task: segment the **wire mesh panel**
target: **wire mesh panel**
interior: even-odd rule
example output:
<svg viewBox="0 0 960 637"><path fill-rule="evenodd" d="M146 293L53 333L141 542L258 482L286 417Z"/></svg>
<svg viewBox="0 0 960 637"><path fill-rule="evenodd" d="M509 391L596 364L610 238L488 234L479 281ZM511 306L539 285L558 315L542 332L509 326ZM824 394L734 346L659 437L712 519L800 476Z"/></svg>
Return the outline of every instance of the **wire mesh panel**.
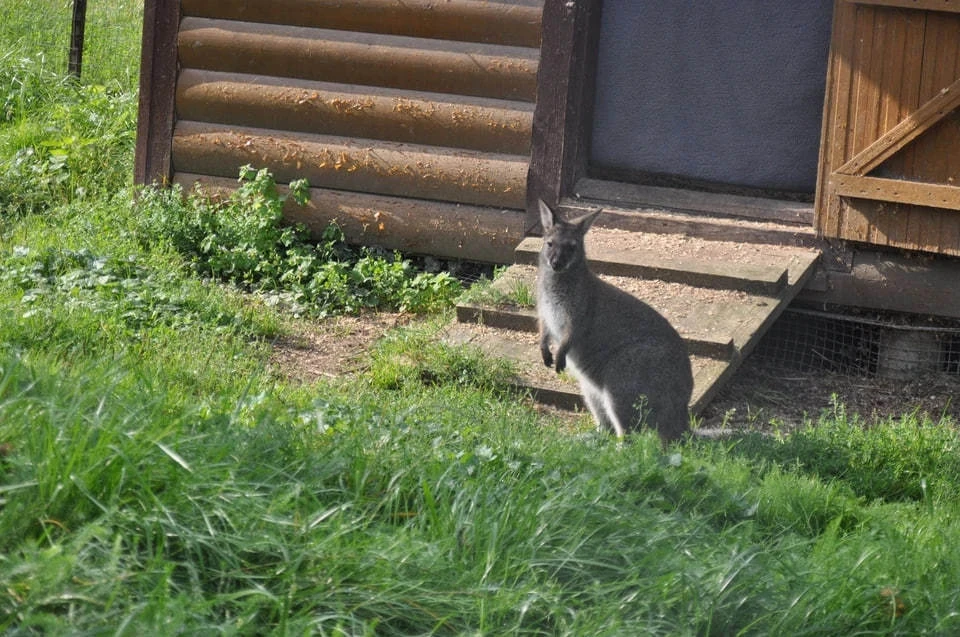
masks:
<svg viewBox="0 0 960 637"><path fill-rule="evenodd" d="M786 311L757 346L756 356L769 364L811 372L820 371L866 377L877 377L906 380L932 373L960 374L960 326L931 326L906 324L902 321L874 319L855 315L791 308Z"/></svg>

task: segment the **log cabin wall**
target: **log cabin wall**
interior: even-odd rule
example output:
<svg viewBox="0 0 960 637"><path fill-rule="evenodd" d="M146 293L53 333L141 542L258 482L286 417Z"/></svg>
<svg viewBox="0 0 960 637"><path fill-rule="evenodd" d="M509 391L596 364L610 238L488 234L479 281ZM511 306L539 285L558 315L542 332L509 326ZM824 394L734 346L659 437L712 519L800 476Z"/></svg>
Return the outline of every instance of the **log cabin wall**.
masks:
<svg viewBox="0 0 960 637"><path fill-rule="evenodd" d="M306 177L311 185L311 203L304 208L288 207L288 215L318 231L336 219L352 242L451 257L506 263L525 230L526 184L538 66L542 0L178 0L175 34L158 26L171 22L172 0L154 0L145 11L144 72L137 181L171 180L189 188L198 183L212 192L232 188L242 164L269 168L280 184ZM174 38L176 56L172 122L162 116L171 86L164 42ZM158 155L169 127L169 156Z"/></svg>

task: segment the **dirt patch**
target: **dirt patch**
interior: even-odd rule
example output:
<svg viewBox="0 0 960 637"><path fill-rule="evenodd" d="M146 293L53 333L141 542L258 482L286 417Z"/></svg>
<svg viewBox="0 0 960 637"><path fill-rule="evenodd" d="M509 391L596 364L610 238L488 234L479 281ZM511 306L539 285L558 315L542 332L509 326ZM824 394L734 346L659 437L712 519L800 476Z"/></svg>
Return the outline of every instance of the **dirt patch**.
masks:
<svg viewBox="0 0 960 637"><path fill-rule="evenodd" d="M378 312L352 316L338 316L314 322L300 322L292 334L279 338L273 342L270 364L281 376L307 383L327 378L338 378L352 375L362 370L366 354L374 343L390 330L411 323L413 319L409 314Z"/></svg>
<svg viewBox="0 0 960 637"><path fill-rule="evenodd" d="M768 363L758 357L749 357L730 381L701 413L703 428L747 429L788 431L833 410L836 404L844 407L848 415L858 414L866 424L891 417L897 417L916 412L938 421L943 415L960 424L960 376L944 374L929 375L905 382L883 379L796 371ZM348 377L363 370L366 354L374 343L392 329L412 323L415 319L409 315L390 313L370 313L359 316L338 317L312 323L302 322L295 333L274 342L270 361L276 371L287 378L310 383L321 379Z"/></svg>
<svg viewBox="0 0 960 637"><path fill-rule="evenodd" d="M815 423L823 413L831 413L840 405L849 417L855 414L867 425L886 419L912 414L938 421L944 416L960 424L960 377L948 374L929 374L907 381L791 370L780 365L773 365L757 357L749 357L730 381L701 413L704 427L767 430L774 428L788 431L811 419Z"/></svg>

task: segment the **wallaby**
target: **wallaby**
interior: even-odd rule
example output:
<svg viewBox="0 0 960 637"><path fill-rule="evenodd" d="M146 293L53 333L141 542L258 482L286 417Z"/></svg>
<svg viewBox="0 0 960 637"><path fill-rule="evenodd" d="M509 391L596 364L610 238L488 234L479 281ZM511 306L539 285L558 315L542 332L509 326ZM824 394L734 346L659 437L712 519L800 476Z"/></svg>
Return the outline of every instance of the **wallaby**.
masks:
<svg viewBox="0 0 960 637"><path fill-rule="evenodd" d="M585 235L599 214L599 210L566 222L543 202L538 201L543 231L543 246L540 253L537 281L537 302L540 336L540 348L544 364L561 372L568 366L578 379L585 402L600 427L610 430L621 437L644 426L655 428L664 443L681 438L689 429L688 405L693 385L691 366L685 344L671 324L649 305L597 277L588 267L584 245ZM551 342L557 346L551 354Z"/></svg>

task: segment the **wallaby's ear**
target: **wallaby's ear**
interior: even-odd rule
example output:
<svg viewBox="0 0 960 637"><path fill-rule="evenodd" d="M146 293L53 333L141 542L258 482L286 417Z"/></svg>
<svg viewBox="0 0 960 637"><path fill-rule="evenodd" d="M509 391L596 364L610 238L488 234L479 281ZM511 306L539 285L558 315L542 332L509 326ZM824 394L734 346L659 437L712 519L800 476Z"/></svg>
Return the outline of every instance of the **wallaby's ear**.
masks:
<svg viewBox="0 0 960 637"><path fill-rule="evenodd" d="M542 200L538 198L538 204L543 231L548 232L555 224L555 216L553 210Z"/></svg>
<svg viewBox="0 0 960 637"><path fill-rule="evenodd" d="M570 221L571 224L579 226L582 233L586 233L590 228L596 219L602 211L602 209L597 209L578 218Z"/></svg>

